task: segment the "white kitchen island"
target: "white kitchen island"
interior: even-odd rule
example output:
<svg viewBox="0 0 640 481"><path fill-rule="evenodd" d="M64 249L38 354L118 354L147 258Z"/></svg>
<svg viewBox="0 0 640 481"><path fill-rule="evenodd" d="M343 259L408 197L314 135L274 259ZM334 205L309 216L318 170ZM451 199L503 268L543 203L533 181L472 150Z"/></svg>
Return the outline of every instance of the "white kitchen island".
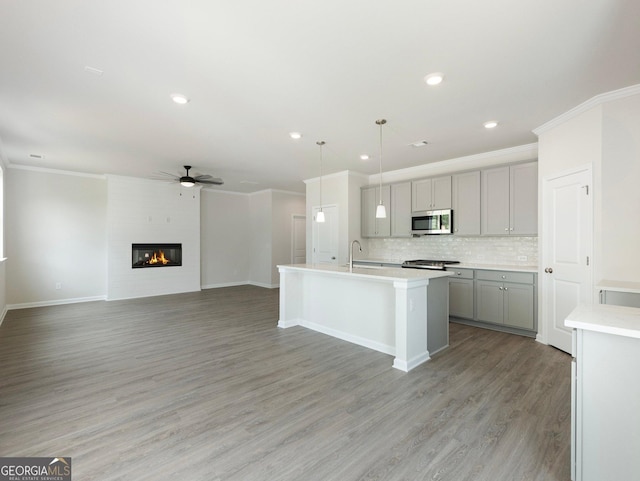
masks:
<svg viewBox="0 0 640 481"><path fill-rule="evenodd" d="M348 266L299 264L278 266L280 274L280 305L278 326L282 328L301 326L394 356L393 367L406 372L429 360L430 355L448 346L448 282L449 272L417 269L354 267L351 272Z"/></svg>

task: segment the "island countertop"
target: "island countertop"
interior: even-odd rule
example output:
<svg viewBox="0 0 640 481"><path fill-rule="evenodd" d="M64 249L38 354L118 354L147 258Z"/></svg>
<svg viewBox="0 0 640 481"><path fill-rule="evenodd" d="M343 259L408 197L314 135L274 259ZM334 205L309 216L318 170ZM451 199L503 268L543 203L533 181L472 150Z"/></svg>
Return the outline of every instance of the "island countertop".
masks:
<svg viewBox="0 0 640 481"><path fill-rule="evenodd" d="M640 308L618 306L597 304L580 304L569 314L565 320L565 326L572 328L581 329L634 338L640 338Z"/></svg>
<svg viewBox="0 0 640 481"><path fill-rule="evenodd" d="M451 276L454 273L446 271L422 269L412 269L388 267L376 267L354 266L351 271L349 266L329 264L292 264L290 265L277 265L278 269L284 269L304 271L313 271L319 273L325 273L340 276L355 277L393 281L418 281Z"/></svg>

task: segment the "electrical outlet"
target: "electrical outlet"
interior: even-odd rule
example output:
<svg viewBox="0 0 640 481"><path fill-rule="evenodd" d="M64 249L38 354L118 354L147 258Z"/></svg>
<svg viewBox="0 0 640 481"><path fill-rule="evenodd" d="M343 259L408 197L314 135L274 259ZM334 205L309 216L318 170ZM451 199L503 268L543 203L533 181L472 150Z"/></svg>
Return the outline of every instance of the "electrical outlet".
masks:
<svg viewBox="0 0 640 481"><path fill-rule="evenodd" d="M523 255L521 255L517 257L517 260L520 261L527 261L528 259L528 257Z"/></svg>
<svg viewBox="0 0 640 481"><path fill-rule="evenodd" d="M56 290L60 290L62 287L62 286L61 282L56 282L55 287Z"/></svg>

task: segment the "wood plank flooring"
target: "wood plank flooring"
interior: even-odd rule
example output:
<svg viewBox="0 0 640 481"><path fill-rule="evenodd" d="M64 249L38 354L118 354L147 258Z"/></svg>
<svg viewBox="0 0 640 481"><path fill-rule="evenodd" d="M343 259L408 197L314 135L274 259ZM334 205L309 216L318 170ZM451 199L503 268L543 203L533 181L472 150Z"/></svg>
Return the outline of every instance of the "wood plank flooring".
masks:
<svg viewBox="0 0 640 481"><path fill-rule="evenodd" d="M408 374L391 368L392 357L299 327L278 329L278 291L244 286L153 298L77 304L10 311L0 329L0 456L72 456L74 480L183 480L194 481L311 480L568 481L570 476L570 356L527 338L451 323L451 347Z"/></svg>

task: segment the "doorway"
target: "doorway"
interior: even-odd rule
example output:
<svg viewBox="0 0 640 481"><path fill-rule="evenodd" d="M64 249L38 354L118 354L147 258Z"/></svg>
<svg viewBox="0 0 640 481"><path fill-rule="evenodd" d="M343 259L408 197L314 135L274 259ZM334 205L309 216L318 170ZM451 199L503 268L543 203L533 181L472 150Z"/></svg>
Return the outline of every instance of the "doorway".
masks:
<svg viewBox="0 0 640 481"><path fill-rule="evenodd" d="M306 216L294 214L292 217L292 223L291 262L293 264L306 264Z"/></svg>
<svg viewBox="0 0 640 481"><path fill-rule="evenodd" d="M329 206L323 206L322 209L325 215L325 223L319 223L315 221L316 215L320 208L316 207L313 208L312 229L312 263L321 263L338 264L338 244L339 240L338 229L338 206L334 205Z"/></svg>
<svg viewBox="0 0 640 481"><path fill-rule="evenodd" d="M572 338L571 329L564 327L564 320L579 303L592 303L592 200L591 186L592 182L591 165L581 169L543 180L543 249L541 262L544 269L541 275L543 324L546 332L546 342L568 353L572 352Z"/></svg>

